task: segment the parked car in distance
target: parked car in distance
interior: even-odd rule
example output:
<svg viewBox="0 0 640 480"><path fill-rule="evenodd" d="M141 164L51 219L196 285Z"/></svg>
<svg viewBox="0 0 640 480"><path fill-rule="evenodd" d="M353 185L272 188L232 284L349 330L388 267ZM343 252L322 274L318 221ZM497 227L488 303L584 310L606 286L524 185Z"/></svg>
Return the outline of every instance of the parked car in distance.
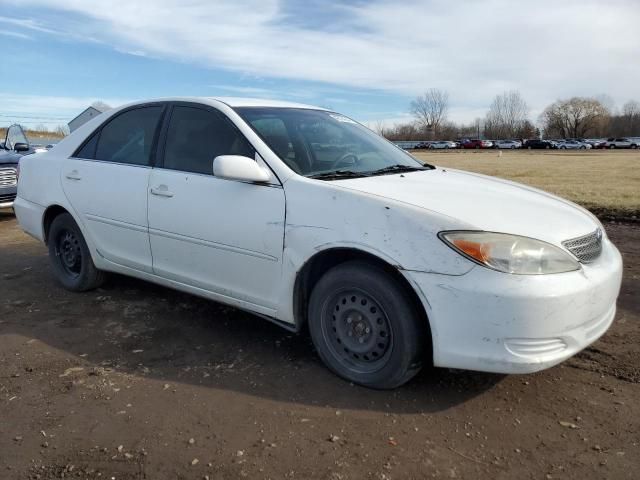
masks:
<svg viewBox="0 0 640 480"><path fill-rule="evenodd" d="M0 153L0 211L11 211L17 192L17 181L19 161L23 156L34 152L21 126L16 124L10 126L7 130L5 138L1 144Z"/></svg>
<svg viewBox="0 0 640 480"><path fill-rule="evenodd" d="M531 149L553 149L557 148L557 143L547 140L534 139L530 139L525 141L522 148Z"/></svg>
<svg viewBox="0 0 640 480"><path fill-rule="evenodd" d="M414 149L428 149L431 142L420 142L414 146Z"/></svg>
<svg viewBox="0 0 640 480"><path fill-rule="evenodd" d="M493 146L493 142L489 140L471 139L466 139L461 141L461 148L470 149L479 149L490 148Z"/></svg>
<svg viewBox="0 0 640 480"><path fill-rule="evenodd" d="M567 139L559 142L558 147L560 149L579 149L581 150L590 149L593 147L589 143L581 142L577 140Z"/></svg>
<svg viewBox="0 0 640 480"><path fill-rule="evenodd" d="M624 137L622 138L608 138L605 145L605 148L615 149L616 148L629 148L636 149L640 143L634 139Z"/></svg>
<svg viewBox="0 0 640 480"><path fill-rule="evenodd" d="M457 148L457 146L455 142L451 141L433 141L435 142L431 142L428 148L431 149L453 149Z"/></svg>
<svg viewBox="0 0 640 480"><path fill-rule="evenodd" d="M295 332L307 328L319 356L330 369L348 381L376 388L393 388L406 382L425 365L506 373L535 372L563 361L601 337L613 322L622 273L621 257L596 218L581 207L547 193L496 178L424 164L350 118L323 108L268 100L195 98L174 98L132 103L103 113L80 127L49 152L22 157L15 210L21 228L47 245L53 275L67 290L84 291L100 286L108 271L128 275L245 309Z"/></svg>
<svg viewBox="0 0 640 480"><path fill-rule="evenodd" d="M585 139L584 141L592 146L593 149L598 149L605 148L606 146L606 139Z"/></svg>
<svg viewBox="0 0 640 480"><path fill-rule="evenodd" d="M520 141L514 140L497 140L493 143L494 148L503 149L517 149L522 147L522 143Z"/></svg>

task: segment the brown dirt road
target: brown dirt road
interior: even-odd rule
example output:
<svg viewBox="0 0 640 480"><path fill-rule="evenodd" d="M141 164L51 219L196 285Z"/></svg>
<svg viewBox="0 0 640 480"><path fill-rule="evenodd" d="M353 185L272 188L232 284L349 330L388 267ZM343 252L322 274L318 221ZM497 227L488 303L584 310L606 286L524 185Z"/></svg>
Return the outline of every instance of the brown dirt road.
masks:
<svg viewBox="0 0 640 480"><path fill-rule="evenodd" d="M0 479L50 478L153 479L233 479L237 478L342 479L477 478L498 479L636 479L640 477L640 230L639 226L607 225L608 232L625 256L625 275L616 323L604 338L565 364L532 376L504 376L428 368L406 387L384 393L353 386L332 375L320 363L306 336L294 336L249 314L140 281L114 275L103 289L82 294L67 293L52 279L44 247L20 232L13 217L0 216Z"/></svg>

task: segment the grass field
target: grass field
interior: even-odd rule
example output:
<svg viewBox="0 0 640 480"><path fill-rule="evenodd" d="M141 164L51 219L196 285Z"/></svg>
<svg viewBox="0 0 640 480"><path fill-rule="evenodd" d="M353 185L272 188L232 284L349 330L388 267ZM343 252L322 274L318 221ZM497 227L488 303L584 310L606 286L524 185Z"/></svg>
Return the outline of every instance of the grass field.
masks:
<svg viewBox="0 0 640 480"><path fill-rule="evenodd" d="M439 152L423 151L412 152L413 155L422 161L439 166L466 170L504 178L537 187L573 201L591 210L598 215L630 218L634 216L640 218L640 150L612 151L603 150L582 152L534 151L525 150L503 151L501 157L497 150L452 150Z"/></svg>

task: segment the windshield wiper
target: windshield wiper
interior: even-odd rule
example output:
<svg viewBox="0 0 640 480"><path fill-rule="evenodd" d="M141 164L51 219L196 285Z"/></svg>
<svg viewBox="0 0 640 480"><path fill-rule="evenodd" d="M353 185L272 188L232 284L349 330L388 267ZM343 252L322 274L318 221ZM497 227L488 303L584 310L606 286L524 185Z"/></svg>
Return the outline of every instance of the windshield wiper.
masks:
<svg viewBox="0 0 640 480"><path fill-rule="evenodd" d="M337 170L333 171L315 174L308 177L314 179L327 180L334 179L353 178L357 178L369 176L369 173L350 171L352 170Z"/></svg>
<svg viewBox="0 0 640 480"><path fill-rule="evenodd" d="M397 164L398 165L393 165L376 170L367 172L368 175L377 175L391 173L396 173L417 171L428 170L434 168L430 166L417 167L419 166L412 166Z"/></svg>

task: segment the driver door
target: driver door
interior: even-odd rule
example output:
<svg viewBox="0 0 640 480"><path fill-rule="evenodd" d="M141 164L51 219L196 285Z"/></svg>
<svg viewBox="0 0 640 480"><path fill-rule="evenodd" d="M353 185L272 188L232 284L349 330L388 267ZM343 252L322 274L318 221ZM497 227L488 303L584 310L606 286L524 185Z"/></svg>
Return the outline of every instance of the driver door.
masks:
<svg viewBox="0 0 640 480"><path fill-rule="evenodd" d="M223 300L231 298L239 301L252 310L271 316L275 315L277 287L280 281L284 234L285 206L284 191L275 176L270 184L256 184L214 177L213 172L213 158L222 155L240 155L256 158L254 149L226 116L212 107L190 103L182 103L173 105L164 139L163 157L159 167L152 170L149 182L148 211L150 241L153 260L153 271L156 275L211 292Z"/></svg>

